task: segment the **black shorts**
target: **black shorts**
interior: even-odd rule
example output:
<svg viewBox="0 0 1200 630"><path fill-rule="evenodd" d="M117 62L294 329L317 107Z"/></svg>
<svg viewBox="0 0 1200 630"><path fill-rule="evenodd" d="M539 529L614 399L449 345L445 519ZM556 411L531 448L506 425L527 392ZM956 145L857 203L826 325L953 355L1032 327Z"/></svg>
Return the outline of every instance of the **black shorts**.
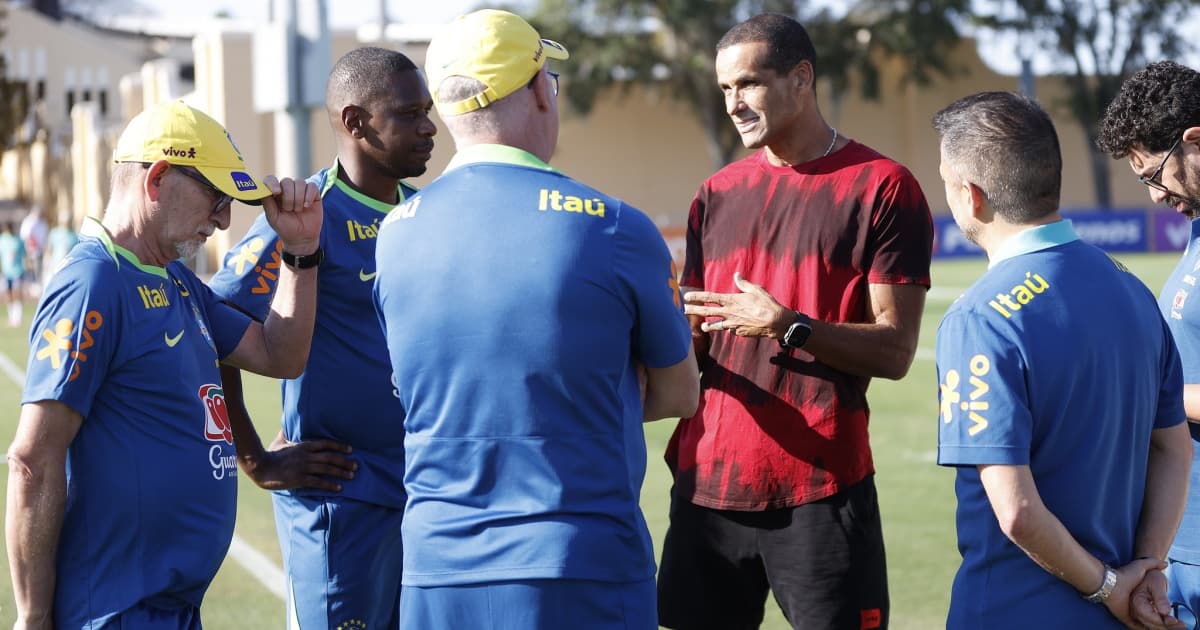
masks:
<svg viewBox="0 0 1200 630"><path fill-rule="evenodd" d="M762 621L767 593L771 592L794 629L810 630L866 630L887 628L889 608L885 554L876 491L872 476L829 498L792 508L755 512L718 510L697 506L672 494L669 528L665 538L658 580L659 624L679 630L737 630L758 628Z"/></svg>

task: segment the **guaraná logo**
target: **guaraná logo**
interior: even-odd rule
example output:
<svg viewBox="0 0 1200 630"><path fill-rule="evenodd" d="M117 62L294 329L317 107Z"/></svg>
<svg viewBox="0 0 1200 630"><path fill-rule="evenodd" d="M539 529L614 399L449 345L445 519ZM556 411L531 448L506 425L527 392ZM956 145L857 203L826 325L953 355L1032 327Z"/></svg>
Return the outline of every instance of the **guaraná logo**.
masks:
<svg viewBox="0 0 1200 630"><path fill-rule="evenodd" d="M233 445L233 436L226 403L223 394L223 388L219 385L206 384L200 387L198 394L205 407L205 437L210 441L218 442L223 441L229 444Z"/></svg>

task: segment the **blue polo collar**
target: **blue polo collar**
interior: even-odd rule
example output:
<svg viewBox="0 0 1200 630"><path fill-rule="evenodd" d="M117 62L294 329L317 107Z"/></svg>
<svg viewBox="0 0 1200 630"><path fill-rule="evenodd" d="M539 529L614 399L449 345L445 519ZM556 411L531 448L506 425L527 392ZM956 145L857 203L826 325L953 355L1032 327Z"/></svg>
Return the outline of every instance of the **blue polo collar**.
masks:
<svg viewBox="0 0 1200 630"><path fill-rule="evenodd" d="M515 165L553 172L559 172L531 153L512 146L495 144L478 144L466 147L458 151L446 167L447 172L466 165L478 163L498 163Z"/></svg>
<svg viewBox="0 0 1200 630"><path fill-rule="evenodd" d="M1075 241L1080 239L1070 221L1065 219L1044 225L1029 228L1006 239L997 249L995 255L991 257L988 267L991 268L1007 259Z"/></svg>

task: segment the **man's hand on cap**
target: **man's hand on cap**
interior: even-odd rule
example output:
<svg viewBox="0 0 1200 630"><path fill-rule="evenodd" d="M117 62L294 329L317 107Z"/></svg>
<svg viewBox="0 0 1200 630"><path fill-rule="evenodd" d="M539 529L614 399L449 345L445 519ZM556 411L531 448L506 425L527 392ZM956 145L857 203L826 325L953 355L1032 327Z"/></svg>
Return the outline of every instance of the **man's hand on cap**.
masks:
<svg viewBox="0 0 1200 630"><path fill-rule="evenodd" d="M273 195L263 200L263 206L269 223L282 240L284 250L299 255L308 255L318 250L323 214L323 207L317 186L311 182L286 178L279 180L272 176L266 176L263 181Z"/></svg>

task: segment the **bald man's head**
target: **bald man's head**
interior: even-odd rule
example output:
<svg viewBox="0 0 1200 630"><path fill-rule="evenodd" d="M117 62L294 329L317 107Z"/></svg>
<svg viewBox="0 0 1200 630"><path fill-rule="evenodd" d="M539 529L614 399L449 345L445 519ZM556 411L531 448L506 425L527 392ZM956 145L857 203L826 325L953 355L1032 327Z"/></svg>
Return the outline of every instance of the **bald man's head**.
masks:
<svg viewBox="0 0 1200 630"><path fill-rule="evenodd" d="M327 110L336 130L340 128L341 111L349 104L368 109L380 98L384 96L390 85L388 79L397 73L417 70L416 66L408 57L396 51L377 47L363 47L351 51L339 59L335 64L328 79L326 95Z"/></svg>

